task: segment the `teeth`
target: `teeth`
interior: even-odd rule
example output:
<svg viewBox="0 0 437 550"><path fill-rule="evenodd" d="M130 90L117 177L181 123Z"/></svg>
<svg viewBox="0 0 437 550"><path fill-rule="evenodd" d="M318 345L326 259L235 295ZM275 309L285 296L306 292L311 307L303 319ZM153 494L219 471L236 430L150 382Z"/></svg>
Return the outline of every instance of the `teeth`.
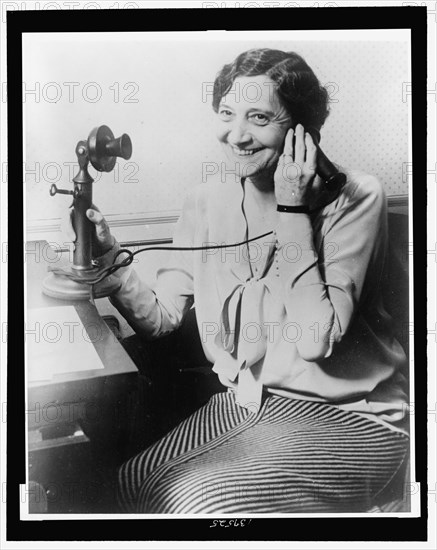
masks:
<svg viewBox="0 0 437 550"><path fill-rule="evenodd" d="M243 150L236 148L232 147L232 148L234 152L235 153L240 156L248 156L252 155L257 152L261 150L261 148L247 150Z"/></svg>

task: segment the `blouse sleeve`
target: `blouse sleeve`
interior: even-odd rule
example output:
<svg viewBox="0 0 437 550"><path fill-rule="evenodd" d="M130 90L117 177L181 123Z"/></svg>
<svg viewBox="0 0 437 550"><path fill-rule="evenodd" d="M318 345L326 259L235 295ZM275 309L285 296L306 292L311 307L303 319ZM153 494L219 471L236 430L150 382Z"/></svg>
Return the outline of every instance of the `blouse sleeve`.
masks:
<svg viewBox="0 0 437 550"><path fill-rule="evenodd" d="M324 259L318 257L313 239L313 231L310 217L305 214L282 214L276 232L278 252L277 257L279 273L283 286L287 321L299 327L301 337L296 343L299 353L304 360L317 362L331 355L335 343L340 341L347 332L361 298L365 281L371 270L379 268L372 263L385 240L386 199L382 187L376 178L367 175L357 187L350 198L334 213L328 230L323 237Z"/></svg>
<svg viewBox="0 0 437 550"><path fill-rule="evenodd" d="M110 298L111 302L126 319L131 327L138 333L150 339L156 338L169 333L179 327L185 314L190 308L193 302L193 268L192 251L172 251L171 255L165 266L158 270L156 285L152 288L141 280L135 270L130 267L126 269L119 269L118 273L122 284L121 289ZM195 201L194 194L190 194L186 199L179 219L175 228L175 235L172 246L188 247L193 246L195 225Z"/></svg>

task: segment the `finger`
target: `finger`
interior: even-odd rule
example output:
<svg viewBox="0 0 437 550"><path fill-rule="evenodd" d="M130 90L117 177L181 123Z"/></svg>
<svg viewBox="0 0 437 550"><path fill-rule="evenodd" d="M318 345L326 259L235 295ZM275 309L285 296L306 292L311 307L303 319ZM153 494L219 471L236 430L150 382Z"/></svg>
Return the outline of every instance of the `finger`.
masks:
<svg viewBox="0 0 437 550"><path fill-rule="evenodd" d="M88 209L86 212L87 216L96 226L96 235L99 242L103 244L107 244L115 239L111 235L109 227L104 217L101 212L93 209Z"/></svg>
<svg viewBox="0 0 437 550"><path fill-rule="evenodd" d="M98 207L92 202L90 209L87 210L87 215L91 221L96 224L96 228L97 232L102 231L105 229L109 231L109 228L107 224L106 220Z"/></svg>
<svg viewBox="0 0 437 550"><path fill-rule="evenodd" d="M316 171L317 163L317 148L310 134L306 132L305 135L305 145L306 149L305 162L307 169L314 171Z"/></svg>
<svg viewBox="0 0 437 550"><path fill-rule="evenodd" d="M89 208L86 212L87 217L97 226L99 226L99 228L103 228L106 224L106 221L100 211L93 208Z"/></svg>
<svg viewBox="0 0 437 550"><path fill-rule="evenodd" d="M98 238L106 236L109 232L109 228L105 219L101 212L97 210L91 208L86 211L87 216L96 226L96 231Z"/></svg>
<svg viewBox="0 0 437 550"><path fill-rule="evenodd" d="M293 145L294 129L290 128L287 133L285 138L284 145L283 154L286 155L290 156L293 158L294 151L293 150Z"/></svg>
<svg viewBox="0 0 437 550"><path fill-rule="evenodd" d="M305 150L304 129L301 124L297 124L295 132L295 142L294 161L303 169L305 158Z"/></svg>

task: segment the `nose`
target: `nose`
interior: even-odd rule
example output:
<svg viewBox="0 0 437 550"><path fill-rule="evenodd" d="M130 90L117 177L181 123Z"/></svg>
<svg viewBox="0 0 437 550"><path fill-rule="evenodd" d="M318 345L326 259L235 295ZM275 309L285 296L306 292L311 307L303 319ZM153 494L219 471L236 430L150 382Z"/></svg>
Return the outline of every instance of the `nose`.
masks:
<svg viewBox="0 0 437 550"><path fill-rule="evenodd" d="M230 145L239 146L246 144L250 142L252 138L249 131L247 127L247 121L239 119L241 120L236 119L232 123L231 127L227 136L227 140Z"/></svg>

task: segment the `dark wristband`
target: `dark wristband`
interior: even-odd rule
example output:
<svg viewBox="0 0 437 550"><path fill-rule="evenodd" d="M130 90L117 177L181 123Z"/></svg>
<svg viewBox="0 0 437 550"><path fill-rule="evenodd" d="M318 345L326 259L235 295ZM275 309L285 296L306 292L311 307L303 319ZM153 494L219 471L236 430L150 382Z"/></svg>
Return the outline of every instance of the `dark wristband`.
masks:
<svg viewBox="0 0 437 550"><path fill-rule="evenodd" d="M293 206L289 206L277 204L277 211L279 212L292 213L309 213L310 210L308 205Z"/></svg>

